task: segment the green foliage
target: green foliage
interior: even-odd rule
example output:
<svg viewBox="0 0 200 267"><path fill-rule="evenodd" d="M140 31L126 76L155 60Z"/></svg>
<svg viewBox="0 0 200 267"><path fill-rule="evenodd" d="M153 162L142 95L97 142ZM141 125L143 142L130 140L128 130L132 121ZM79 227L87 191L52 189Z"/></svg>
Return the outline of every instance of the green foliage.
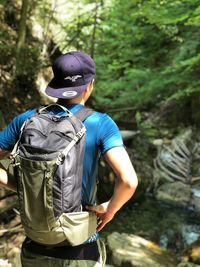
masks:
<svg viewBox="0 0 200 267"><path fill-rule="evenodd" d="M24 55L19 63L22 76L27 77L27 82L30 77L35 78L38 70L48 63L49 58L53 60L62 52L66 52L73 49L83 50L90 54L94 57L97 67L97 73L92 103L97 108L107 111L114 108L121 108L132 107L141 111L167 104L173 101L185 103L193 103L193 99L200 93L199 71L200 67L200 49L199 36L200 14L200 4L198 0L151 0L147 1L139 0L130 1L110 0L79 0L63 2L62 0L55 1L35 0L30 3L29 17L27 23L27 37ZM15 46L18 34L17 29L21 1L11 2L2 1L0 7L3 11L0 16L2 20L0 37L1 66L8 71L15 62ZM33 27L37 28L35 33Z"/></svg>
<svg viewBox="0 0 200 267"><path fill-rule="evenodd" d="M22 1L7 1L5 2L1 2L0 7L1 12L0 19L1 17L0 24L1 28L0 37L0 52L1 56L0 63L1 80L0 87L0 104L5 117L6 121L10 121L11 118L18 113L25 110L29 107L39 103L39 95L36 89L35 80L36 82L37 74L41 67L41 43L38 39L33 37L32 32L30 16L33 6L30 6L28 15L26 20L24 21L27 34L25 42L20 49L17 46L19 38L20 13ZM33 5L34 1L30 4Z"/></svg>
<svg viewBox="0 0 200 267"><path fill-rule="evenodd" d="M97 48L96 59L98 68L97 85L97 105L101 106L112 107L122 107L133 106L139 109L143 109L152 106L158 105L164 101L170 101L173 99L180 101L184 98L191 98L194 92L199 92L199 75L200 59L199 54L200 50L199 39L199 30L197 26L200 12L199 2L186 0L184 1L159 1L155 0L149 1L123 1L123 2L116 0L112 2L112 7L104 14L105 18L101 26L102 30L99 36Z"/></svg>

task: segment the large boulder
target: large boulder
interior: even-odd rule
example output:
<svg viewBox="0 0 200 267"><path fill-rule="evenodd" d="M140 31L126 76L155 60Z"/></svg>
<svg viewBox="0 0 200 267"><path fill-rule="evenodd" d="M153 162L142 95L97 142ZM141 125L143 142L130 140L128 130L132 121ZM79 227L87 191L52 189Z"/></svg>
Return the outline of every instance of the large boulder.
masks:
<svg viewBox="0 0 200 267"><path fill-rule="evenodd" d="M156 158L154 160L153 183L153 192L157 199L166 203L189 208L199 213L200 211L200 170L199 166L200 160L200 144L199 131L192 128L188 128L183 130L168 143L163 142L155 140L154 145L157 145L158 150Z"/></svg>
<svg viewBox="0 0 200 267"><path fill-rule="evenodd" d="M154 243L143 238L132 234L119 233L115 232L108 236L107 240L108 248L108 259L114 266L125 267L176 267L178 263L174 255L163 249Z"/></svg>
<svg viewBox="0 0 200 267"><path fill-rule="evenodd" d="M157 190L155 196L157 200L165 202L169 204L174 204L178 206L186 206L189 204L191 197L191 189L190 185L185 184L179 181L177 182L169 183L165 183L160 186Z"/></svg>

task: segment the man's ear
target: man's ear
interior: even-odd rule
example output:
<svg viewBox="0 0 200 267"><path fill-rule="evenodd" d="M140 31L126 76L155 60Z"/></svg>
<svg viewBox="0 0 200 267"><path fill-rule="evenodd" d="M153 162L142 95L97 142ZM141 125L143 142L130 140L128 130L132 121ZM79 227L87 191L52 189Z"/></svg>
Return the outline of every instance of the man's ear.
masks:
<svg viewBox="0 0 200 267"><path fill-rule="evenodd" d="M86 102L90 96L93 90L93 81L89 83L86 88L82 95L82 96L84 100L84 102Z"/></svg>
<svg viewBox="0 0 200 267"><path fill-rule="evenodd" d="M86 91L88 92L92 92L93 88L93 86L94 80L92 80L87 86Z"/></svg>

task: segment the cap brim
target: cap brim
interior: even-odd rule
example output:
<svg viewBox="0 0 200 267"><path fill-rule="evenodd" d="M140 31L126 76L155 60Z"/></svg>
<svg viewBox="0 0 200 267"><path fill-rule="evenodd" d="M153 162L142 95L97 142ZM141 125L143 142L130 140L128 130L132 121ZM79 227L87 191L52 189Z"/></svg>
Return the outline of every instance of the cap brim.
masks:
<svg viewBox="0 0 200 267"><path fill-rule="evenodd" d="M87 86L88 85L83 85L75 87L59 88L54 88L50 86L50 84L46 87L45 93L48 95L52 97L66 99L72 99L78 97L82 92L86 90Z"/></svg>

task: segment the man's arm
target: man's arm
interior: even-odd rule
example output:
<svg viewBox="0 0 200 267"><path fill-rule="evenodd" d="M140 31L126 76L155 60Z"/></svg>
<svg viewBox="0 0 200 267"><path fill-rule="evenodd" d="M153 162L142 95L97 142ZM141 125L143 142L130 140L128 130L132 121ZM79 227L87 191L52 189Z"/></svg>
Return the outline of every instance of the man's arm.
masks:
<svg viewBox="0 0 200 267"><path fill-rule="evenodd" d="M13 191L17 191L17 186L15 178L12 174L7 171L6 171L5 167L0 161L0 187L4 187L8 189ZM4 158L9 156L10 152L3 150L0 149L0 160L2 160Z"/></svg>
<svg viewBox="0 0 200 267"><path fill-rule="evenodd" d="M132 196L137 188L138 182L137 176L131 162L129 157L126 151L123 147L116 147L107 151L104 155L110 165L117 176L117 181L115 186L113 195L109 201L95 206L88 206L87 208L92 211L96 212L98 219L98 229L99 231L113 218L116 213Z"/></svg>
<svg viewBox="0 0 200 267"><path fill-rule="evenodd" d="M12 149L16 143L19 138L20 132L20 130L24 122L25 121L30 117L36 113L36 109L30 109L25 112L20 114L13 119L4 130L0 132L0 160L9 156L9 152L6 150L12 150ZM0 187L5 187L12 190L16 191L16 184L14 176L8 171L6 171L7 168L1 164L0 165Z"/></svg>
<svg viewBox="0 0 200 267"><path fill-rule="evenodd" d="M16 192L17 190L17 186L16 181L14 176L2 168L0 168L0 187L5 187L5 188Z"/></svg>
<svg viewBox="0 0 200 267"><path fill-rule="evenodd" d="M10 152L5 150L0 149L0 160L2 160L4 158L9 156L10 154Z"/></svg>

